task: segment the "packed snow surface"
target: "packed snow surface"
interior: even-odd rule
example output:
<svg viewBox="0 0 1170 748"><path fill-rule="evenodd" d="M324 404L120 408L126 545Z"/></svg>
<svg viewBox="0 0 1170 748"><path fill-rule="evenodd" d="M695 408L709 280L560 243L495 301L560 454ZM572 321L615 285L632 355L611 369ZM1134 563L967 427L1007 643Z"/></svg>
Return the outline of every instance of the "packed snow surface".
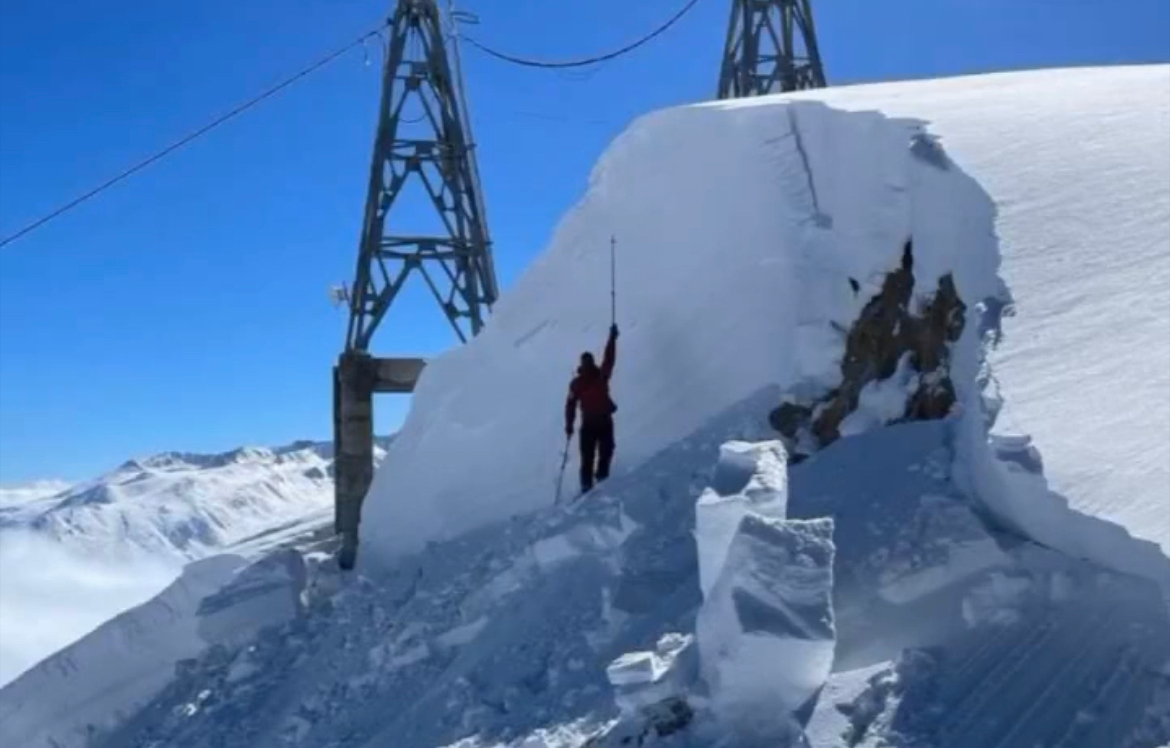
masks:
<svg viewBox="0 0 1170 748"><path fill-rule="evenodd" d="M600 348L608 321L609 237L616 236L620 337L613 389L619 409L617 468L630 467L761 385L777 383L787 391L822 391L838 383L839 332L895 263L904 239L913 234L917 287L930 290L942 272L952 271L969 316L954 375L966 411L982 410L969 387L975 378L973 305L991 300L991 334L999 336L986 395L1005 404L994 426L999 433L1032 436L1045 465L1042 479L989 461L982 423L971 417L964 461L970 485L1003 521L1058 549L1162 580L1170 580L1170 143L1170 65L1018 73L828 89L799 95L713 103L654 113L635 122L600 159L585 197L561 223L549 247L501 301L485 333L427 366L402 432L370 491L362 527L363 554L387 557L552 502L562 445L561 405L578 353ZM898 411L887 387L863 393L863 408L843 426L851 434ZM942 144L944 155L919 133L923 126ZM999 283L1000 251L1010 295ZM846 277L861 285L851 294Z"/></svg>

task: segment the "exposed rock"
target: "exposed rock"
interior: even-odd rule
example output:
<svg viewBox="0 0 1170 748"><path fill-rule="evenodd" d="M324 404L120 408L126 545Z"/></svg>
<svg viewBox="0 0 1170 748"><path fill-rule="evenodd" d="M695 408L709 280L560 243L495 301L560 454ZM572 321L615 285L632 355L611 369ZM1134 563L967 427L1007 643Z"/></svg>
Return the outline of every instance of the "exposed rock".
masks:
<svg viewBox="0 0 1170 748"><path fill-rule="evenodd" d="M914 375L902 416L893 420L929 420L945 417L955 402L955 391L950 376L951 347L964 329L966 306L959 296L951 274L942 276L935 291L915 309L912 240L908 239L903 249L900 267L887 275L880 292L869 301L847 333L839 385L819 400L811 402L785 402L769 414L770 425L786 437L794 463L811 451L824 447L841 437L841 423L857 409L861 393L867 385L886 380L895 374L902 359L907 356ZM857 282L850 278L851 287L857 292Z"/></svg>

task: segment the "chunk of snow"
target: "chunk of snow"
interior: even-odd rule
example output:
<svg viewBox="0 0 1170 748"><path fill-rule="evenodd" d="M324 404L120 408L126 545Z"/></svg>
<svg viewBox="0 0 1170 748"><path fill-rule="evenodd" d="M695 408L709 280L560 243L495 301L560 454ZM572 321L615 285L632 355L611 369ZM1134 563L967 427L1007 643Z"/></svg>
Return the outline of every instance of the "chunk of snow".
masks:
<svg viewBox="0 0 1170 748"><path fill-rule="evenodd" d="M632 715L646 708L673 698L681 698L696 674L694 636L669 633L660 638L654 651L633 652L622 655L607 666L606 675L614 690L616 703L623 714Z"/></svg>
<svg viewBox="0 0 1170 748"><path fill-rule="evenodd" d="M440 635L435 638L435 643L441 647L450 648L463 646L475 640L488 624L488 619L482 618L457 627Z"/></svg>
<svg viewBox="0 0 1170 748"><path fill-rule="evenodd" d="M722 568L730 545L743 517L749 512L782 519L786 515L787 492L787 456L783 445L779 440L756 444L731 442L721 446L712 486L704 490L696 504L695 529L698 552L700 589L705 596L709 593Z"/></svg>
<svg viewBox="0 0 1170 748"><path fill-rule="evenodd" d="M824 682L832 666L835 635L832 605L833 521L829 519L807 520L782 520L749 514L743 517L718 580L701 606L695 625L701 668L715 710L725 722L734 723L752 711L792 713L802 708Z"/></svg>
<svg viewBox="0 0 1170 748"><path fill-rule="evenodd" d="M264 627L280 625L302 613L301 594L306 585L306 567L302 556L297 550L287 549L268 556L245 568L229 583L202 600L197 611L199 636L206 641L228 644L237 644L248 640Z"/></svg>
<svg viewBox="0 0 1170 748"><path fill-rule="evenodd" d="M604 553L620 546L636 528L636 524L626 516L620 514L616 525L585 523L574 525L564 533L538 541L533 547L533 554L537 564L541 570L547 572L557 565L587 553Z"/></svg>
<svg viewBox="0 0 1170 748"><path fill-rule="evenodd" d="M990 579L970 592L963 600L963 615L968 625L973 627L986 623L1001 625L1009 625L1019 620L1020 616L1018 609L1025 595L1033 589L1033 581L1028 578L997 573L991 575Z"/></svg>

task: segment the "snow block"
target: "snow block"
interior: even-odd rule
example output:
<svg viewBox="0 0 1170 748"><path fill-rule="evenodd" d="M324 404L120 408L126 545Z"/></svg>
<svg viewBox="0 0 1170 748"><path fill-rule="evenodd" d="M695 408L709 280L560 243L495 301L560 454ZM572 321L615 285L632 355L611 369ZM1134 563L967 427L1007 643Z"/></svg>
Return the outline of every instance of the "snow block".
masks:
<svg viewBox="0 0 1170 748"><path fill-rule="evenodd" d="M832 601L834 547L832 519L784 520L748 514L743 517L731 543L723 569L699 611L696 626L702 676L709 689L712 706L719 719L735 724L747 713L776 714L778 727L810 700L828 676L833 662L835 629Z"/></svg>
<svg viewBox="0 0 1170 748"><path fill-rule="evenodd" d="M711 486L702 493L696 505L695 523L699 561L700 586L704 597L709 593L724 563L730 543L743 517L749 513L782 519L786 516L787 494L787 454L782 443L778 441L751 443L735 441L722 445Z"/></svg>
<svg viewBox="0 0 1170 748"><path fill-rule="evenodd" d="M279 625L299 615L303 609L301 594L305 587L307 578L306 566L302 555L296 550L288 549L268 556L242 570L230 583L202 600L197 611L197 632L205 642L219 644L238 644L251 638L262 628Z"/></svg>
<svg viewBox="0 0 1170 748"><path fill-rule="evenodd" d="M654 651L644 651L627 653L614 660L606 669L606 675L614 691L615 702L625 716L634 716L668 700L683 698L690 684L697 674L697 661L693 636L671 633L660 638Z"/></svg>

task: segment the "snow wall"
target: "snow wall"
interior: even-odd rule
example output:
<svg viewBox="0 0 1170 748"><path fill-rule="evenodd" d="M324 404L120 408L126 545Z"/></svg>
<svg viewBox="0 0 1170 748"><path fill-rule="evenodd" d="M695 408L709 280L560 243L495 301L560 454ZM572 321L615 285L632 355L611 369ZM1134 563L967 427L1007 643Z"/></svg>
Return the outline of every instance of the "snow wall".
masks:
<svg viewBox="0 0 1170 748"><path fill-rule="evenodd" d="M916 288L936 289L939 277L953 271L961 298L974 303L999 289L992 201L963 171L914 156L911 145L922 125L912 120L892 120L877 112L842 113L815 102L792 104L774 98L765 106L707 105L662 111L641 118L614 142L595 169L586 196L560 224L550 246L498 304L490 323L474 341L431 362L418 385L412 408L372 487L362 515L362 556L411 553L424 543L553 503L564 442L563 413L568 384L582 350L601 351L609 324L610 235L617 237L617 310L621 333L611 391L619 407L615 471L631 468L766 385L825 391L839 382L844 333L890 272L899 266L906 238L913 235ZM962 343L963 383L976 380L978 335L971 325ZM567 492L576 492L576 442L564 477Z"/></svg>
<svg viewBox="0 0 1170 748"><path fill-rule="evenodd" d="M1170 366L1170 284L1152 282L1170 273L1170 164L1151 157L1170 148L1170 66L1035 72L844 88L664 110L636 120L601 157L583 199L562 221L547 249L503 298L481 336L431 362L419 383L410 412L371 488L361 526L363 563L388 560L436 540L553 503L564 440L562 414L567 385L581 350L600 352L609 322L609 238L616 235L619 341L613 393L619 406L616 471L628 470L760 387L773 383L790 392L819 392L837 384L845 331L898 262L904 241L913 235L915 293L929 293L949 271L968 310L968 323L955 347L952 374L967 422L960 471L1002 520L1057 548L1152 577L1166 575L1170 514ZM1027 402L1012 409L1014 422L1036 432L1054 491L1016 491L1001 480L986 443L979 315L974 307L987 299L996 310L1012 302L1000 276L999 236L1007 233L1016 257L1011 279L1016 316L1004 321L1005 343L991 384L1010 402L1016 389ZM1085 285L1102 281L1075 265L1086 256L1117 285L1140 264L1142 304L1116 302ZM1121 317L1086 340L1079 305ZM566 491L575 490L577 463L574 443L565 475ZM1054 282L1082 283L1050 302ZM1132 428L1121 441L1114 427L1127 419ZM947 154L932 146L927 131L942 138ZM1119 360L1103 365L1098 344ZM1145 398L1124 394L1139 385ZM1102 261L1101 246L1117 249Z"/></svg>

